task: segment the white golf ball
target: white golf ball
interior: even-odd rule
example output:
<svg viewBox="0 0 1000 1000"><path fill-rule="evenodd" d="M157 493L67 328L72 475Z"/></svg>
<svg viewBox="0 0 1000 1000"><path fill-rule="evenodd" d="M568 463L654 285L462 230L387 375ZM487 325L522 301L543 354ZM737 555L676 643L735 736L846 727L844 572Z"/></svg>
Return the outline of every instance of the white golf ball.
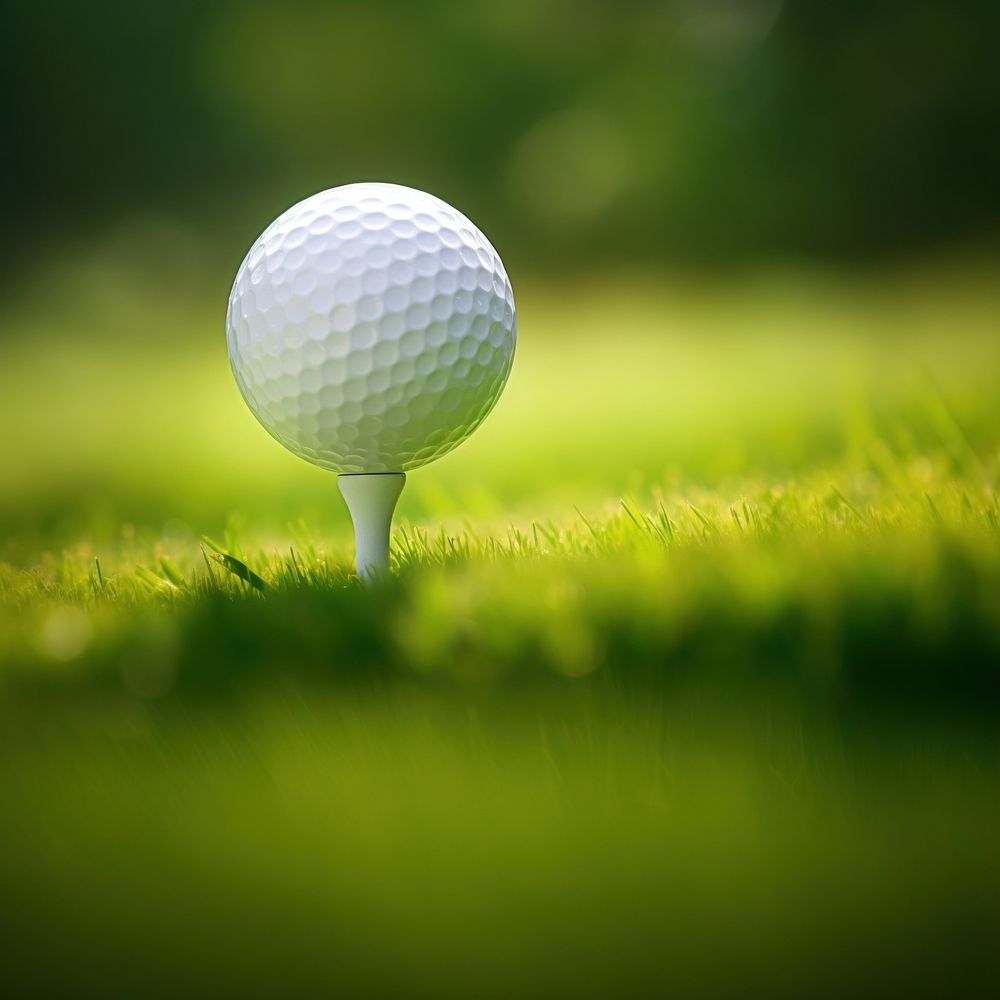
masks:
<svg viewBox="0 0 1000 1000"><path fill-rule="evenodd" d="M512 289L500 257L480 230L467 217L434 196L402 186L380 183L357 183L327 190L301 201L277 218L254 243L238 271L229 300L227 323L228 352L239 389L255 417L286 448L312 463L339 473L399 472L414 469L447 453L472 433L496 403L509 375L516 342L516 319Z"/></svg>

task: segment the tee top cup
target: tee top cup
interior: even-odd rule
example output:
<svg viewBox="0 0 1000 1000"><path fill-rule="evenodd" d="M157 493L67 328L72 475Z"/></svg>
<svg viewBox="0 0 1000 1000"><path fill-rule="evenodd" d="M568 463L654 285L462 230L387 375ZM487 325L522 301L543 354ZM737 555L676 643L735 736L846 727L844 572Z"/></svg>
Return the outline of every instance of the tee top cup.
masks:
<svg viewBox="0 0 1000 1000"><path fill-rule="evenodd" d="M227 342L233 373L247 405L267 431L294 454L339 474L338 482L355 526L357 570L365 579L387 571L391 515L408 471L441 457L466 439L492 410L509 376L516 342L516 316L511 286L500 257L481 231L463 215L436 197L407 187L381 183L358 183L330 189L299 202L272 222L252 246L239 269L228 301Z"/></svg>

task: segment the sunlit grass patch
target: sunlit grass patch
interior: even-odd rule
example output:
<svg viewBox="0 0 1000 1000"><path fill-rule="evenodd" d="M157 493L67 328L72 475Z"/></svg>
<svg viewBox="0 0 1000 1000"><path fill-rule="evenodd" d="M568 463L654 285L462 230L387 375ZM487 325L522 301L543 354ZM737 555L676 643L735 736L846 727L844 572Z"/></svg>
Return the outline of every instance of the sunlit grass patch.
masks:
<svg viewBox="0 0 1000 1000"><path fill-rule="evenodd" d="M163 657L171 662L173 692L227 689L279 673L326 683L349 677L487 684L585 678L666 688L695 685L780 690L781 695L832 708L906 705L989 713L999 707L1000 557L997 498L991 487L954 473L934 475L934 461L919 460L883 479L834 467L772 483L752 479L730 485L730 492L700 488L685 494L657 491L655 501L621 498L605 508L519 522L432 528L402 520L391 544L394 577L370 589L354 577L349 538L342 533L325 546L300 527L277 549L230 531L225 542L206 540L181 546L150 538L98 556L89 548L49 557L30 569L4 569L5 677L19 687L50 675L44 663L55 660L80 683L121 687L121 663L150 652L149 634L163 638Z"/></svg>

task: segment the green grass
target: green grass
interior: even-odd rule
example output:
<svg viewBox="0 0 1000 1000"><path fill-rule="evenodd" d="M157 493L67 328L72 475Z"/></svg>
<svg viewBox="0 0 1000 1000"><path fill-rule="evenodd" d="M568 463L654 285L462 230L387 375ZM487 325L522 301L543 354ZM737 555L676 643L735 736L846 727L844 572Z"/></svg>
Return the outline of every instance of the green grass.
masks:
<svg viewBox="0 0 1000 1000"><path fill-rule="evenodd" d="M0 774L5 816L0 853L5 977L23 990L137 995L329 993L442 996L857 993L974 991L987 983L1000 916L998 717L1000 713L1000 304L991 275L968 264L854 278L781 273L723 282L599 280L522 290L520 351L507 395L479 433L453 455L410 476L393 539L394 577L371 590L352 577L349 525L331 477L281 453L246 414L226 369L217 309L170 299L104 263L58 300L11 305L0 360L0 415L11 432L0 449Z"/></svg>
<svg viewBox="0 0 1000 1000"><path fill-rule="evenodd" d="M231 691L281 672L320 681L368 674L391 680L498 686L510 682L600 675L612 683L642 682L655 688L712 681L736 689L765 686L834 710L856 703L992 711L1000 656L1000 508L993 492L955 475L930 482L900 470L891 487L869 482L867 495L846 496L830 471L768 487L745 483L728 497L716 491L664 496L649 508L621 499L609 513L576 513L567 521L537 520L493 534L398 525L393 542L394 578L369 591L353 577L348 543L327 551L311 538L290 539L284 551L253 547L230 534L229 542L131 544L110 566L85 547L28 570L4 569L2 662L10 686L122 687L151 685L157 694L195 690Z"/></svg>

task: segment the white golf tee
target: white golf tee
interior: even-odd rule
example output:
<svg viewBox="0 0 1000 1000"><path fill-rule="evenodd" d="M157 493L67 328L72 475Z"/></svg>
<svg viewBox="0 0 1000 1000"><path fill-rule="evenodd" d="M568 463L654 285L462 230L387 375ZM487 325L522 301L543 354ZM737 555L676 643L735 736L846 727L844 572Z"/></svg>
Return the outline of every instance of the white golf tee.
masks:
<svg viewBox="0 0 1000 1000"><path fill-rule="evenodd" d="M405 473L374 473L370 474L340 474L336 482L345 500L354 526L357 574L367 582L389 571L390 530L395 507L406 480Z"/></svg>

